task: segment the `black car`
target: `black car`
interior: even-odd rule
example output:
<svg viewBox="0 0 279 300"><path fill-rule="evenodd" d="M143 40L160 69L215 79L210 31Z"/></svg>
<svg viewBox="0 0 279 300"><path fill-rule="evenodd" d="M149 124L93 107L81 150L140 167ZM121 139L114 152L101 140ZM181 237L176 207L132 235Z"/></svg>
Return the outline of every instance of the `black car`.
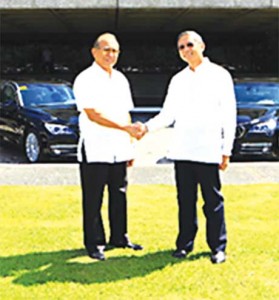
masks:
<svg viewBox="0 0 279 300"><path fill-rule="evenodd" d="M76 156L78 136L78 114L74 98L73 92L69 84L60 82L17 81L3 81L0 86L1 90L0 111L0 138L15 143L21 147L26 157L29 162L37 162L46 157L65 157Z"/></svg>
<svg viewBox="0 0 279 300"><path fill-rule="evenodd" d="M247 80L240 80L235 82L235 90L237 102L237 125L236 136L233 151L233 157L250 156L273 157L277 159L279 158L279 83L277 79L267 80Z"/></svg>

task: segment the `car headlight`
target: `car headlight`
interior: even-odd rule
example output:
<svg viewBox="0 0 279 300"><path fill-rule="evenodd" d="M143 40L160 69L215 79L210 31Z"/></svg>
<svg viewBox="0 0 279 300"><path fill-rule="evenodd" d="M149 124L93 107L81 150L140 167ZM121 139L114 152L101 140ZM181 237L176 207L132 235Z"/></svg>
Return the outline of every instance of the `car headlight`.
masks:
<svg viewBox="0 0 279 300"><path fill-rule="evenodd" d="M264 132L270 133L274 131L276 127L276 120L272 119L270 119L264 122L259 123L252 126L249 131L254 133L261 132L261 133Z"/></svg>
<svg viewBox="0 0 279 300"><path fill-rule="evenodd" d="M58 124L48 123L46 123L44 124L46 128L51 134L56 135L63 135L72 134L73 132L69 127L64 125Z"/></svg>

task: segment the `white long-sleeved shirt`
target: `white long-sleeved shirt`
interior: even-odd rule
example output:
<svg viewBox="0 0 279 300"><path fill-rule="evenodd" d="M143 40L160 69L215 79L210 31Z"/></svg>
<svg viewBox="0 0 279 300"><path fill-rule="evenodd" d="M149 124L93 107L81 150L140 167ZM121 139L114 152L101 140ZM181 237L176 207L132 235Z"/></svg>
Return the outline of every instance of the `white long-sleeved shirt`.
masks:
<svg viewBox="0 0 279 300"><path fill-rule="evenodd" d="M131 139L128 133L117 129L102 126L90 120L84 110L85 109L92 108L101 113L107 118L117 123L125 125L130 122L130 117L129 113L133 106L132 98L129 83L125 76L117 70L113 70L111 76L101 68L95 61L93 65L81 72L76 78L74 82L73 89L76 99L78 109L80 112L79 120L80 136L78 147L78 161L82 161L81 152L81 146L84 144L87 162L103 162L112 163L128 161L134 158L134 148L131 143Z"/></svg>
<svg viewBox="0 0 279 300"><path fill-rule="evenodd" d="M220 163L222 160L222 155L230 156L234 140L236 124L236 103L233 85L233 81L228 71L214 63L210 62L208 58L204 58L203 62L193 71L187 67L175 75L170 82L167 95L162 109L159 115L150 120L146 124L150 132L171 125L174 121L173 137L169 149L168 158L175 160L186 160L209 163Z"/></svg>

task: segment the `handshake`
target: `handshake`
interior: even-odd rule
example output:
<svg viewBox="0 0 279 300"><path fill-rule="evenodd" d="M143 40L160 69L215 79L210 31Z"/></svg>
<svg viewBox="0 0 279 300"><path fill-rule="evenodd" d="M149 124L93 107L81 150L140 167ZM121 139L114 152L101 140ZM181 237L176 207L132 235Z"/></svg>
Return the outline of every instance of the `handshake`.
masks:
<svg viewBox="0 0 279 300"><path fill-rule="evenodd" d="M140 122L138 122L128 125L125 126L124 129L129 135L139 140L147 133L148 129L146 125Z"/></svg>

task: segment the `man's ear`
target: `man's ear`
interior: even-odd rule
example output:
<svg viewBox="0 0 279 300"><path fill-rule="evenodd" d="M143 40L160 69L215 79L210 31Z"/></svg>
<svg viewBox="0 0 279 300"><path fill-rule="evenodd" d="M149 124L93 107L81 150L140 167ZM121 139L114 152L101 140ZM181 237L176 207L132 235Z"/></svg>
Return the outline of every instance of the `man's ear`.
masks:
<svg viewBox="0 0 279 300"><path fill-rule="evenodd" d="M204 52L206 48L205 44L203 42L201 46L202 48L202 52Z"/></svg>
<svg viewBox="0 0 279 300"><path fill-rule="evenodd" d="M95 57L96 49L95 48L91 48L91 54L93 57L94 59Z"/></svg>

